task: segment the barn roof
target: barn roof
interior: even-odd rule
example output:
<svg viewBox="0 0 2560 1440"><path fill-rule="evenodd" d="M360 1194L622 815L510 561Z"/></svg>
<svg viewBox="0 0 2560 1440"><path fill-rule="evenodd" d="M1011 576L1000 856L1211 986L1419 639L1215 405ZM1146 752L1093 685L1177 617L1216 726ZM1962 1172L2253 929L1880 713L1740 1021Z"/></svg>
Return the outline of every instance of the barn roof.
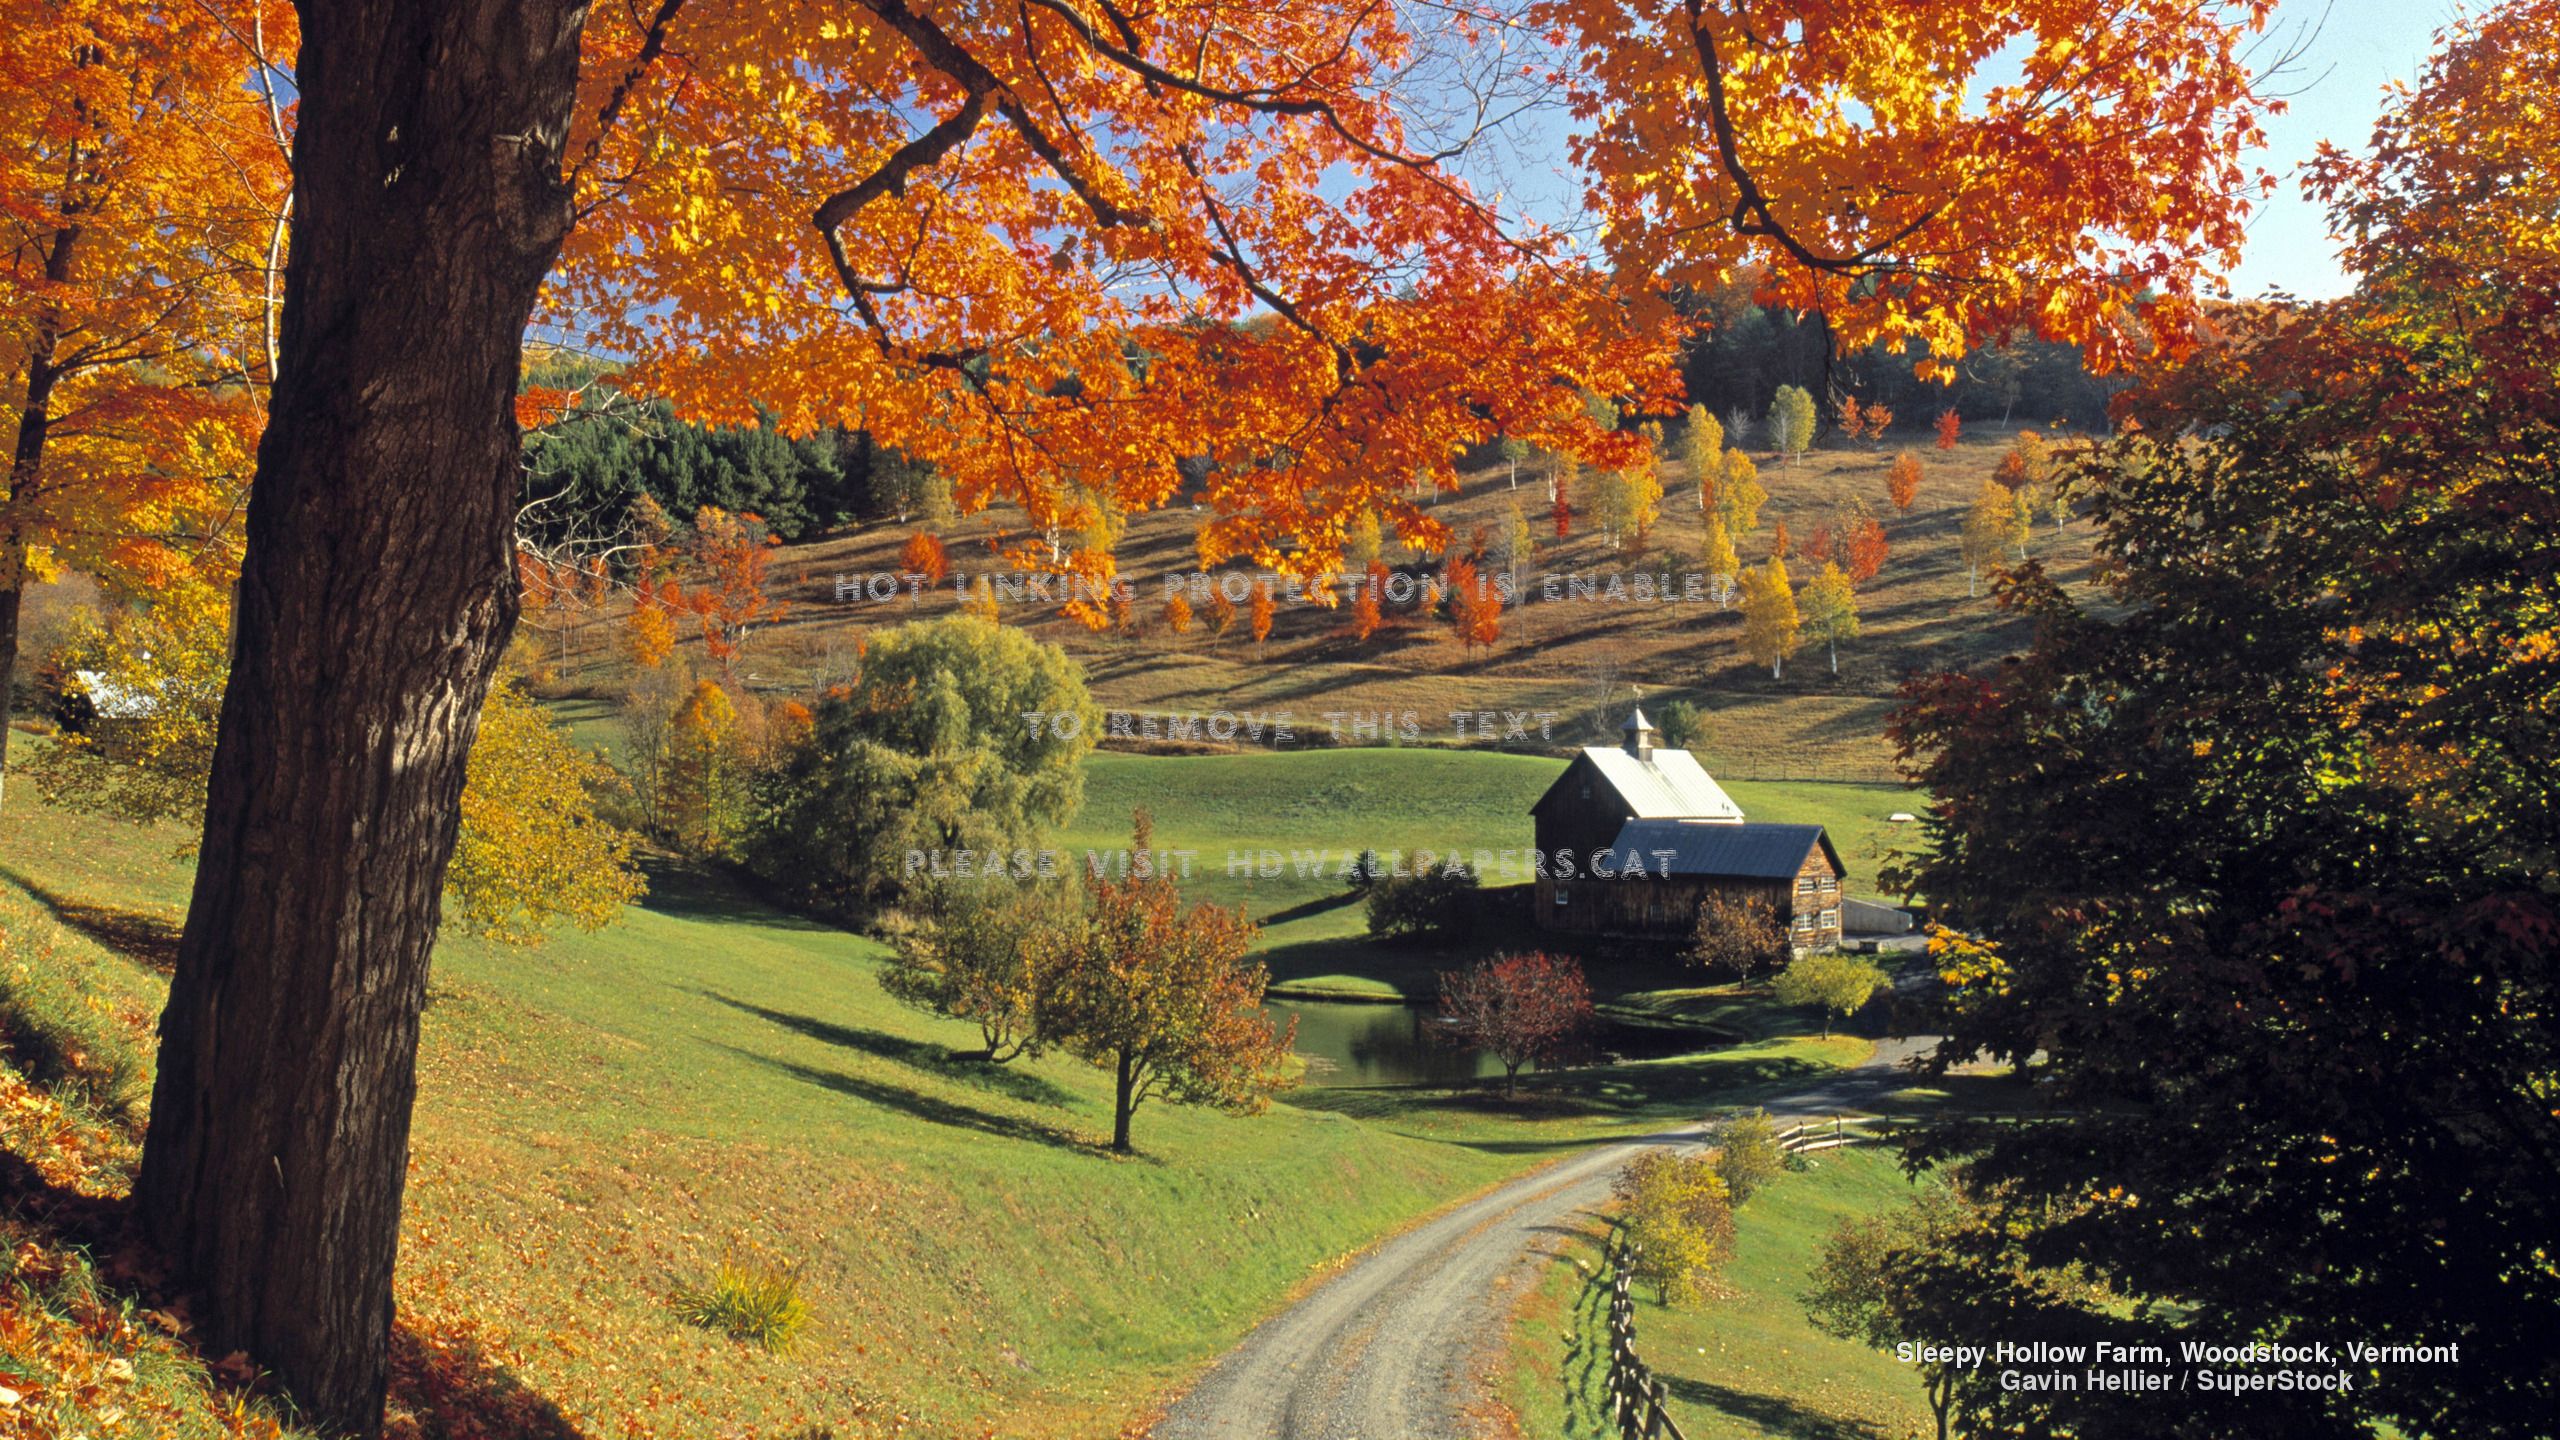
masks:
<svg viewBox="0 0 2560 1440"><path fill-rule="evenodd" d="M1620 747L1587 747L1581 751L1626 803L1632 816L1645 819L1686 818L1731 822L1743 820L1743 811L1686 750L1654 749L1642 759Z"/></svg>
<svg viewBox="0 0 2560 1440"><path fill-rule="evenodd" d="M1663 874L1665 860L1654 852L1673 851L1667 863L1669 874L1778 880L1796 876L1811 851L1818 845L1836 872L1845 871L1822 826L1811 824L1757 823L1725 823L1638 818L1625 822L1611 848L1610 865L1622 869L1639 860L1650 873Z"/></svg>

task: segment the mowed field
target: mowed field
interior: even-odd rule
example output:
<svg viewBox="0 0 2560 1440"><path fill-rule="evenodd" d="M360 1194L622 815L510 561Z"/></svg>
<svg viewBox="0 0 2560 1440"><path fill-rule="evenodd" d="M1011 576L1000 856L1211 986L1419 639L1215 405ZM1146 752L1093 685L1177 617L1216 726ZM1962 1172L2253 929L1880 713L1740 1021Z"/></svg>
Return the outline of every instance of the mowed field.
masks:
<svg viewBox="0 0 2560 1440"><path fill-rule="evenodd" d="M1404 621L1361 643L1346 634L1342 609L1283 603L1268 642L1254 645L1241 622L1223 639L1208 635L1205 614L1190 634L1098 635L1031 600L1003 605L1003 618L1075 653L1105 706L1170 714L1226 711L1290 717L1301 736L1329 728L1324 716L1414 716L1424 742L1457 743L1451 711L1552 712L1551 739L1522 746L1560 753L1570 744L1611 742L1628 703L1687 699L1708 714L1701 756L1718 777L1890 781L1896 777L1882 725L1897 687L1910 674L1983 664L2025 642L2025 626L1996 614L1988 597L1968 597L1959 539L1964 510L2009 447L2010 433L1983 426L1951 451L1937 451L1926 434L1899 434L1880 446L1824 449L1792 462L1757 456L1769 498L1757 531L1734 542L1746 565L1765 561L1780 522L1797 548L1790 570L1799 585L1811 573L1800 548L1848 500L1863 499L1885 524L1892 555L1860 596L1863 635L1840 651L1836 676L1821 652L1802 652L1778 679L1743 654L1740 612L1711 605L1533 600L1505 612L1501 642L1471 656L1443 622ZM847 666L860 633L957 606L949 587L916 600L837 602L835 579L897 573L897 550L918 527L877 524L777 552L771 588L794 609L755 643L748 663L761 687L788 692ZM1698 568L1705 528L1692 481L1677 462L1665 460L1662 514L1640 558L1615 553L1585 518L1568 539L1553 538L1543 478L1524 467L1516 490L1502 465L1472 472L1428 506L1463 544L1480 527L1499 536L1512 501L1527 513L1540 547L1521 569L1522 592L1535 598L1546 575L1598 577ZM1194 572L1196 513L1181 505L1131 519L1119 559L1152 622L1168 576ZM2089 527L2040 518L2028 551L2067 586L2089 579ZM984 541L1022 526L1020 514L1002 506L943 528L955 571L973 576L994 566ZM1885 497L1884 470L1902 447L1921 455L1925 475L1912 510L1897 513ZM604 626L590 626L565 676L612 691Z"/></svg>
<svg viewBox="0 0 2560 1440"><path fill-rule="evenodd" d="M976 1032L896 1005L879 988L873 943L766 908L714 872L658 868L649 899L612 928L514 952L455 938L440 944L424 1034L401 1278L404 1353L439 1355L490 1391L555 1404L580 1436L874 1435L1114 1436L1331 1263L1443 1204L1589 1139L1741 1102L1865 1056L1866 1041L1812 1036L1811 1018L1765 1013L1724 1050L1536 1076L1520 1103L1467 1087L1303 1092L1258 1118L1149 1105L1137 1118L1138 1158L1111 1157L1107 1076L1062 1054L997 1069L951 1058ZM190 881L189 833L69 816L16 796L0 825L0 950L71 969L147 1050ZM1510 815L1556 763L1515 756L1382 751L1201 759L1100 756L1080 838L1124 843L1103 817L1143 799L1162 814L1167 845L1276 813L1275 844L1298 833L1281 807L1309 760L1346 761L1375 788L1325 797L1320 812L1365 833L1426 840L1476 815ZM667 1301L732 1256L795 1266L816 1314L789 1354L769 1355L678 1321ZM1238 884L1245 903L1295 902Z"/></svg>
<svg viewBox="0 0 2560 1440"><path fill-rule="evenodd" d="M1063 1055L997 1068L950 1059L976 1032L899 1007L881 992L869 942L767 910L712 876L672 870L620 925L523 953L452 940L440 946L426 1024L400 1283L409 1334L473 1357L495 1387L528 1389L562 1408L581 1436L888 1435L1114 1436L1328 1261L1529 1162L1488 1147L1436 1142L1285 1105L1255 1119L1151 1105L1137 1116L1138 1158L1111 1157L1108 1076ZM181 916L190 867L172 856L187 836L64 816L15 798L0 827L0 888L65 922L45 939L133 1024L155 1017L166 983L140 956L164 955ZM733 1254L797 1266L816 1318L792 1352L774 1357L678 1321L666 1302Z"/></svg>
<svg viewBox="0 0 2560 1440"><path fill-rule="evenodd" d="M1189 865L1188 894L1220 904L1242 906L1263 926L1262 955L1286 994L1428 998L1437 973L1458 955L1427 946L1391 947L1367 943L1365 910L1344 882L1345 870L1364 847L1386 854L1485 855L1487 886L1527 883L1533 837L1528 808L1565 767L1562 759L1479 750L1378 748L1201 756L1097 754L1087 762L1086 805L1059 842L1069 859L1126 850L1133 809L1149 809L1158 845ZM1895 844L1915 842L1914 827L1887 819L1916 805L1914 793L1897 784L1820 781L1731 781L1726 787L1752 819L1824 824L1851 873L1851 892L1873 894L1876 868Z"/></svg>

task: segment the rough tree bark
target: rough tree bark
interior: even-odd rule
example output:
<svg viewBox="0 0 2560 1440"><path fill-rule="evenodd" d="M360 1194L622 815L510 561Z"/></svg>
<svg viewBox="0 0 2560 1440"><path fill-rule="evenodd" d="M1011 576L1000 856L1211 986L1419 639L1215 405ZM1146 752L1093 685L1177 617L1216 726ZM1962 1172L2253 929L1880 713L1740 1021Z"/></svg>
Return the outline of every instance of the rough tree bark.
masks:
<svg viewBox="0 0 2560 1440"><path fill-rule="evenodd" d="M222 708L199 868L161 1037L158 1082L135 1201L149 1232L201 1298L196 1314L212 1353L245 1348L321 1422L366 1436L379 1432L421 1004L470 743L517 605L509 559L519 442L513 416L523 328L572 217L560 162L574 102L584 5L573 0L351 0L301 6L300 119L278 382L252 488L231 683Z"/></svg>

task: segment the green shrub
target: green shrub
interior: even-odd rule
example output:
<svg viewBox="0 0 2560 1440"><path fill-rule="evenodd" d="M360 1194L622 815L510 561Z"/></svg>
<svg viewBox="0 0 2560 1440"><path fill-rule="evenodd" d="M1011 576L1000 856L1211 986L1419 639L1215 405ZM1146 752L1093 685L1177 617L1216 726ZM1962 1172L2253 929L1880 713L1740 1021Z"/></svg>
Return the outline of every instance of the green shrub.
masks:
<svg viewBox="0 0 2560 1440"><path fill-rule="evenodd" d="M1380 938L1458 938L1470 931L1480 892L1479 877L1460 865L1429 866L1411 874L1378 876L1369 889L1366 906L1369 933Z"/></svg>
<svg viewBox="0 0 2560 1440"><path fill-rule="evenodd" d="M680 1319L776 1353L786 1350L812 1318L810 1308L801 1294L797 1269L767 1262L723 1260L709 1284L678 1289L671 1302Z"/></svg>
<svg viewBox="0 0 2560 1440"><path fill-rule="evenodd" d="M1716 1172L1724 1182L1733 1205L1746 1202L1757 1189L1787 1169L1787 1155L1777 1137L1777 1127L1765 1111L1756 1109L1731 1117L1718 1128Z"/></svg>
<svg viewBox="0 0 2560 1440"><path fill-rule="evenodd" d="M1681 1307L1707 1297L1714 1290L1714 1276L1733 1256L1736 1232L1730 1197L1709 1156L1656 1149L1645 1152L1621 1172L1612 1188L1621 1208L1619 1223L1627 1247L1623 1262L1637 1280L1654 1285L1664 1306Z"/></svg>

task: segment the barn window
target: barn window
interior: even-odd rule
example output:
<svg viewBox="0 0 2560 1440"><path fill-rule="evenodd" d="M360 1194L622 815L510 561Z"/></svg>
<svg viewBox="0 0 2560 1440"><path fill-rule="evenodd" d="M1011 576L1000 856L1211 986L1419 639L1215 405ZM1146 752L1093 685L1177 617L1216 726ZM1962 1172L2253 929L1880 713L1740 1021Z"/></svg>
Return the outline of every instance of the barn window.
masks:
<svg viewBox="0 0 2560 1440"><path fill-rule="evenodd" d="M1794 922L1794 927L1798 932L1809 933L1815 928L1814 916L1808 911L1797 915Z"/></svg>
<svg viewBox="0 0 2560 1440"><path fill-rule="evenodd" d="M1816 889L1816 882L1811 876L1799 877L1796 888L1799 894L1814 894Z"/></svg>
<svg viewBox="0 0 2560 1440"><path fill-rule="evenodd" d="M1820 891L1827 894L1837 891L1838 885L1837 876L1823 875L1818 882Z"/></svg>
<svg viewBox="0 0 2560 1440"><path fill-rule="evenodd" d="M1821 913L1820 920L1820 927L1826 929L1838 929L1840 922L1839 910L1826 910Z"/></svg>

